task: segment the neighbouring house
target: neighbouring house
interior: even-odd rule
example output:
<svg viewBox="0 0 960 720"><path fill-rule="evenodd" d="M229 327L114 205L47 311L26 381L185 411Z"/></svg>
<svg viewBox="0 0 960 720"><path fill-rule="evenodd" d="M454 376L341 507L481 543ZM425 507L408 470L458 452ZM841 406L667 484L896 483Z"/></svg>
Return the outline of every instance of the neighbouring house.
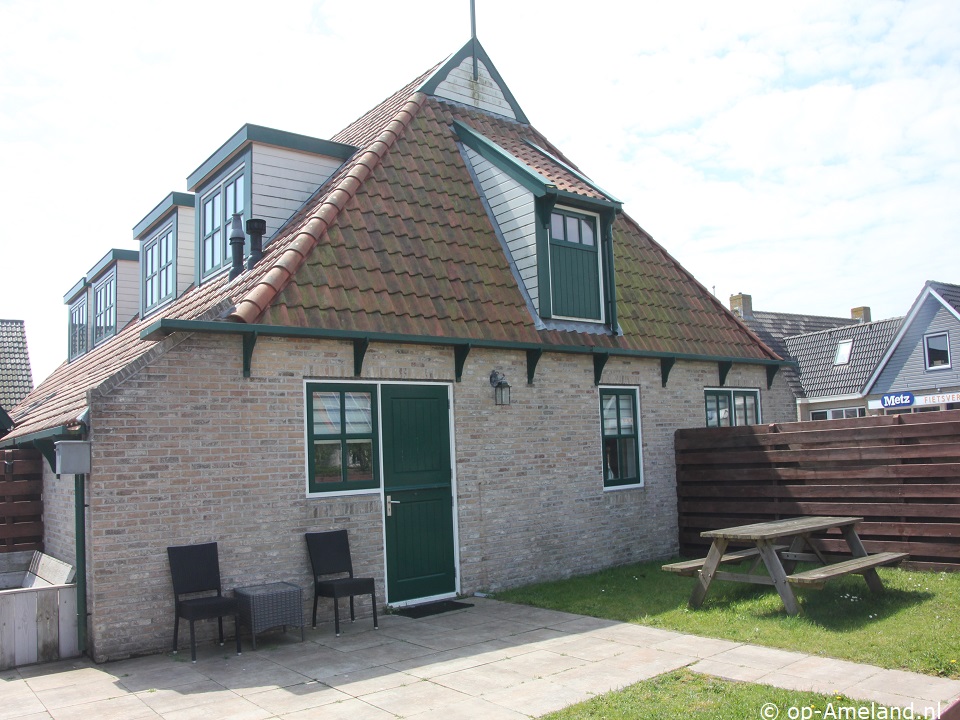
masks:
<svg viewBox="0 0 960 720"><path fill-rule="evenodd" d="M12 320L0 319L0 438L12 427L13 423L8 412L25 398L33 388L33 383L24 322L20 320Z"/></svg>
<svg viewBox="0 0 960 720"><path fill-rule="evenodd" d="M783 367L774 380L767 397L765 407L767 420L778 422L789 422L803 419L801 407L807 397L797 365L799 358L792 354L785 339L790 337L871 322L871 311L869 307L852 308L850 317L837 317L753 310L752 295L742 293L730 296L730 309L769 347L784 359L793 363Z"/></svg>
<svg viewBox="0 0 960 720"><path fill-rule="evenodd" d="M310 582L303 532L348 528L357 572L377 578L379 598L395 606L562 577L675 552L678 546L673 434L680 427L702 426L710 415L745 422L764 422L769 389L784 361L658 245L622 207L532 126L479 42L474 40L326 141L248 124L190 174L187 193L173 192L138 223L138 317L130 323L98 321L98 280L126 255L109 254L66 299L72 307L84 297L93 311L71 326L71 357L10 413L15 425L0 447L37 447L50 458L57 439L89 440L93 464L86 479L85 572L90 654L98 661L169 648L173 624L173 598L165 550L169 545L217 540L225 588L271 581ZM45 549L70 561L75 554L73 479L46 470Z"/></svg>
<svg viewBox="0 0 960 720"><path fill-rule="evenodd" d="M785 338L787 354L798 363L802 395L797 401L799 420L826 420L865 417L868 413L867 400L863 393L864 387L901 325L903 317L848 325L792 337Z"/></svg>
<svg viewBox="0 0 960 720"><path fill-rule="evenodd" d="M960 286L941 282L928 281L904 318L863 387L863 395L871 411L893 414L956 409L960 408Z"/></svg>

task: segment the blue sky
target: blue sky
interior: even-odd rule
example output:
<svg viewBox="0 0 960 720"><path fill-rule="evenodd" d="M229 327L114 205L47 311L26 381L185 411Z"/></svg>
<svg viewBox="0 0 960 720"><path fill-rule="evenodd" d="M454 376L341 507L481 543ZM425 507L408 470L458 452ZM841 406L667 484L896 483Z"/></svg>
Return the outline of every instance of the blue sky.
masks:
<svg viewBox="0 0 960 720"><path fill-rule="evenodd" d="M960 283L960 31L960 4L953 2L690 2L682 3L477 0L478 36L531 122L598 184L624 201L626 211L725 304L732 293L751 293L756 309L844 316L855 306L870 305L874 320L904 314L927 279ZM84 2L0 0L0 158L0 211L0 317L25 320L36 382L47 376L66 356L66 291L111 248L133 248L132 227L170 192L186 190L186 177L246 121L326 139L386 96L460 47L469 37L469 0L310 2L306 0L244 1Z"/></svg>

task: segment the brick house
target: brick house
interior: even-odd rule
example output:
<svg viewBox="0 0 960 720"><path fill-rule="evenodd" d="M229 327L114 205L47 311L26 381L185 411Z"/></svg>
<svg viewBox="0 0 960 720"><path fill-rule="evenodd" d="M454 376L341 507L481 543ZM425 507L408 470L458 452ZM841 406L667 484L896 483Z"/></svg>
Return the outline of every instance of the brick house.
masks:
<svg viewBox="0 0 960 720"><path fill-rule="evenodd" d="M629 217L617 199L597 186L530 124L480 44L473 41L326 141L247 125L189 175L187 193L172 192L133 229L140 246L139 314L125 326L117 322L108 266L83 288L70 291L72 356L10 413L15 425L0 446L34 446L50 454L55 439L84 438L92 442L92 470L87 479L86 562L90 654L99 661L169 648L173 603L165 547L176 544L218 540L225 588L282 580L308 587L304 531L348 528L357 572L377 577L380 597L393 606L556 578L675 552L678 544L673 434L677 428L703 425L709 414L760 423L764 398L782 361ZM70 560L75 552L73 479L48 472L45 477L46 552Z"/></svg>

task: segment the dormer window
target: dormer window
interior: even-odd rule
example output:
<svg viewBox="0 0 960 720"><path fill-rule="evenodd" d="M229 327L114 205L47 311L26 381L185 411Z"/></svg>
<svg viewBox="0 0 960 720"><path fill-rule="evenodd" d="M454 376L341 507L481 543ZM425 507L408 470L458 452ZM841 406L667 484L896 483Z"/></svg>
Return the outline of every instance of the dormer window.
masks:
<svg viewBox="0 0 960 720"><path fill-rule="evenodd" d="M115 334L116 330L116 272L110 272L94 286L93 295L94 299L93 342L94 346Z"/></svg>
<svg viewBox="0 0 960 720"><path fill-rule="evenodd" d="M246 203L244 189L245 185L244 166L240 167L202 196L200 203L202 263L202 274L206 276L215 273L227 265L229 261L229 249L228 245L229 227L234 212L243 215Z"/></svg>
<svg viewBox="0 0 960 720"><path fill-rule="evenodd" d="M144 298L143 296L144 309L148 311L172 297L175 291L174 264L175 253L173 224L169 224L150 240L145 243L142 252Z"/></svg>
<svg viewBox="0 0 960 720"><path fill-rule="evenodd" d="M87 352L87 301L85 296L70 306L69 313L69 336L68 359L71 360Z"/></svg>
<svg viewBox="0 0 960 720"><path fill-rule="evenodd" d="M834 363L834 365L845 365L849 363L851 355L853 339L840 341L837 346Z"/></svg>
<svg viewBox="0 0 960 720"><path fill-rule="evenodd" d="M563 318L602 321L601 264L597 239L598 215L555 207L551 215L550 232L550 273L553 316Z"/></svg>

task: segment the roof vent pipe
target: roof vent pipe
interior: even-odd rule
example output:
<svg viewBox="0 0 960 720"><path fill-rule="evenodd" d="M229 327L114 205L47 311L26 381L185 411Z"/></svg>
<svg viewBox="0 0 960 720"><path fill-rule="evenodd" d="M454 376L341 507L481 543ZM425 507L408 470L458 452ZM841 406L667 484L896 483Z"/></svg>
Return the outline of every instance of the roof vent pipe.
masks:
<svg viewBox="0 0 960 720"><path fill-rule="evenodd" d="M250 271L263 256L262 245L262 239L266 231L266 221L262 219L250 219L246 221L246 232L250 236L251 248L247 263L247 269Z"/></svg>
<svg viewBox="0 0 960 720"><path fill-rule="evenodd" d="M232 258L232 267L229 276L229 280L232 280L243 272L243 256L245 241L245 235L243 229L241 215L240 213L234 213L232 217L231 228L229 240Z"/></svg>

